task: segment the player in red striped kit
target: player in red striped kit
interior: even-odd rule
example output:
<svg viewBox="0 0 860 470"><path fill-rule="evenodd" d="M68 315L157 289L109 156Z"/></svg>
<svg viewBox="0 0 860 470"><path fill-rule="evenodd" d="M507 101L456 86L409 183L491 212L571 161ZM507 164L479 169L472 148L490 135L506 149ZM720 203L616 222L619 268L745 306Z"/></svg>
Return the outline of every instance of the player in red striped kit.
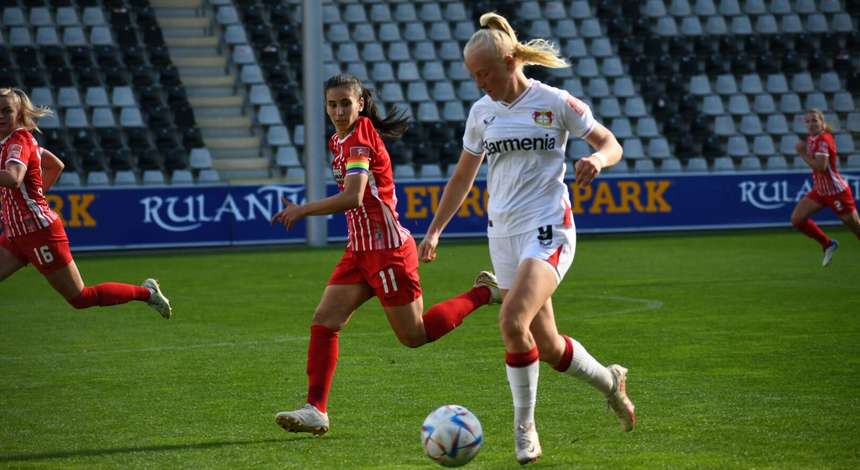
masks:
<svg viewBox="0 0 860 470"><path fill-rule="evenodd" d="M397 113L381 118L369 90L354 76L343 74L331 78L325 83L326 111L336 130L329 141L334 178L341 192L333 196L298 206L284 199L285 208L273 217L273 222L283 223L288 230L304 216L330 214L344 211L347 218L348 244L340 262L336 265L313 317L307 363L308 385L307 404L301 409L276 414L276 422L287 431L322 434L328 431L327 400L338 358L338 335L356 309L372 297L378 297L393 330L402 344L414 348L435 340L457 327L465 317L479 307L500 299L494 276L487 272L480 273L472 289L433 306L425 312L419 277L416 244L409 231L399 224L391 161L381 137L401 137L408 125L407 119Z"/></svg>
<svg viewBox="0 0 860 470"><path fill-rule="evenodd" d="M135 300L146 302L168 320L172 313L169 302L154 279L148 279L140 286L110 282L86 287L70 252L69 243L61 219L48 205L43 192L44 183L50 186L62 170L63 164L49 152L41 150L30 132L37 129L35 120L50 113L48 109L34 107L25 92L16 88L0 88L0 197L4 232L0 237L0 282L30 263L42 273L54 289L58 292L74 307L79 309L97 306L106 306L125 303Z"/></svg>
<svg viewBox="0 0 860 470"><path fill-rule="evenodd" d="M839 246L838 241L827 236L810 217L825 207L830 207L850 230L860 239L860 217L857 212L855 199L849 186L837 168L837 150L834 139L821 111L815 108L807 112L804 119L808 130L806 142L798 142L796 148L798 153L812 170L813 188L796 206L791 217L791 222L795 228L819 243L824 251L822 266L827 267L832 260L833 255Z"/></svg>

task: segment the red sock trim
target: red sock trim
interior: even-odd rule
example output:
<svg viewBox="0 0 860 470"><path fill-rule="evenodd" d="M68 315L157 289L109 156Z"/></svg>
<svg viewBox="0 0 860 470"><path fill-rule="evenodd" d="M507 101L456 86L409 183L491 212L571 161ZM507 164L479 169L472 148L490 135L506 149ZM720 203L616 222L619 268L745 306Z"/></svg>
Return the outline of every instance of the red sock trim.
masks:
<svg viewBox="0 0 860 470"><path fill-rule="evenodd" d="M436 304L426 311L423 317L425 332L428 342L432 342L448 333L461 324L464 318L481 306L487 304L490 299L489 287L479 286L457 296Z"/></svg>
<svg viewBox="0 0 860 470"><path fill-rule="evenodd" d="M72 299L68 300L69 304L78 309L88 308L95 306L109 306L127 303L134 300L143 301L148 300L151 294L148 288L140 286L112 282L108 282L84 288L78 296Z"/></svg>
<svg viewBox="0 0 860 470"><path fill-rule="evenodd" d="M539 352L536 346L526 352L519 353L505 352L505 363L511 367L526 367L538 361L539 357Z"/></svg>
<svg viewBox="0 0 860 470"><path fill-rule="evenodd" d="M830 244L831 240L820 228L815 222L810 219L806 219L794 225L797 230L803 233L808 237L818 242L824 250Z"/></svg>
<svg viewBox="0 0 860 470"><path fill-rule="evenodd" d="M327 412L327 401L337 363L339 351L338 337L340 332L321 325L312 325L307 360L308 389L307 402L323 412Z"/></svg>
<svg viewBox="0 0 860 470"><path fill-rule="evenodd" d="M561 358L557 364L553 366L556 371L562 372L567 371L570 367L572 361L573 355L573 347L572 340L568 336L562 335L565 343L565 348L563 354Z"/></svg>

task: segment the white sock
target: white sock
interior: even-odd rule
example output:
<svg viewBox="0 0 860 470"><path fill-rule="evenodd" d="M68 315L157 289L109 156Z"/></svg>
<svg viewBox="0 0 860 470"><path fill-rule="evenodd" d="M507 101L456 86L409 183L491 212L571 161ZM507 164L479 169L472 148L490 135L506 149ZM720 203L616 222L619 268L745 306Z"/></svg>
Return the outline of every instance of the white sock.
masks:
<svg viewBox="0 0 860 470"><path fill-rule="evenodd" d="M515 414L515 425L526 424L534 421L534 413L536 402L536 396L539 374L539 360L525 367L512 367L506 364L506 370L508 379L512 394Z"/></svg>
<svg viewBox="0 0 860 470"><path fill-rule="evenodd" d="M587 350L576 340L570 337L573 347L573 353L570 367L564 373L581 379L587 382L600 391L605 395L611 393L614 384L614 380L610 371L589 354Z"/></svg>

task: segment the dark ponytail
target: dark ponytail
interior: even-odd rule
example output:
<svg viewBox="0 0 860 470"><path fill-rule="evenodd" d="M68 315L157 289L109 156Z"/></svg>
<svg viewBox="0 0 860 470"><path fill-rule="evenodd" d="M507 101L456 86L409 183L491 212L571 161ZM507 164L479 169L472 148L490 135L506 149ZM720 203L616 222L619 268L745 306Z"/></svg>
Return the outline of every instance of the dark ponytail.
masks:
<svg viewBox="0 0 860 470"><path fill-rule="evenodd" d="M395 107L391 107L391 111L386 118L382 118L381 116L370 89L366 88L357 77L349 74L337 74L328 79L325 83L324 88L324 93L333 88L351 88L355 95L364 99L364 109L358 114L369 118L373 124L375 129L384 137L399 138L405 133L409 126L409 118L406 111Z"/></svg>

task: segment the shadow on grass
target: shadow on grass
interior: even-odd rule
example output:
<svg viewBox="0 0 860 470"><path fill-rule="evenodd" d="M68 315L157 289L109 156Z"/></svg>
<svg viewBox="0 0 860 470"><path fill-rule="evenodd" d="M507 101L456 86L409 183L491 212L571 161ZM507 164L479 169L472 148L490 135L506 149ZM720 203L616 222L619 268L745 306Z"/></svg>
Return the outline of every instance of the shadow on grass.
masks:
<svg viewBox="0 0 860 470"><path fill-rule="evenodd" d="M272 443L286 443L308 439L314 439L314 436L297 435L280 438L207 442L192 444L171 444L147 446L98 449L84 449L78 450L0 455L0 462L19 462L82 457L90 457L149 452L163 452L221 448L236 446L254 445Z"/></svg>

